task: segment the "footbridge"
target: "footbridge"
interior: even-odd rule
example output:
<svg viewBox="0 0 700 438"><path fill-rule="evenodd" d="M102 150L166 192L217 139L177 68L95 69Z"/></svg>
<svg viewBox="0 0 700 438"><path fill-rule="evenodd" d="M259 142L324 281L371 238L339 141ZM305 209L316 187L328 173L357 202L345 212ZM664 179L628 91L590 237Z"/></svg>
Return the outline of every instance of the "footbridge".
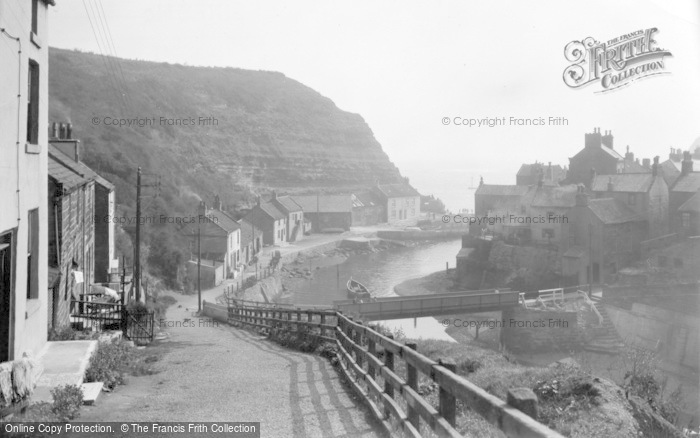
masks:
<svg viewBox="0 0 700 438"><path fill-rule="evenodd" d="M334 306L345 315L355 315L366 321L375 320L385 320L468 313L477 313L503 310L516 307L522 304L524 294L508 289L492 289L488 290L464 291L425 295L377 298L364 302L355 302L351 300L338 301L334 302Z"/></svg>

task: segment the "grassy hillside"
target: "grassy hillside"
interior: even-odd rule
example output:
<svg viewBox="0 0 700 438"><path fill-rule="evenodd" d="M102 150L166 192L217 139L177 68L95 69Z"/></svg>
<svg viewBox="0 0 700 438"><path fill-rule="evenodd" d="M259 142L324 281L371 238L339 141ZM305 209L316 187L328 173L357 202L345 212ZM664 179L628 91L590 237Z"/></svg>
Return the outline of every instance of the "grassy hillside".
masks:
<svg viewBox="0 0 700 438"><path fill-rule="evenodd" d="M236 210L251 204L255 195L277 188L279 192L342 191L373 185L375 181L394 182L401 178L397 168L392 164L360 115L343 112L329 99L280 73L224 68L193 67L141 61L121 60L126 96L120 96L108 71L109 62L97 55L51 48L50 53L50 121L70 121L74 127L74 137L81 139L83 161L115 184L120 215L134 215L136 168L141 165L144 172L162 175L161 197L151 202L144 214L190 216L199 198L209 202L219 193L226 208ZM172 251L171 241L177 241L171 226L147 228L149 249ZM111 125L121 119L132 126ZM171 269L158 275L173 277ZM179 259L169 252L166 258Z"/></svg>

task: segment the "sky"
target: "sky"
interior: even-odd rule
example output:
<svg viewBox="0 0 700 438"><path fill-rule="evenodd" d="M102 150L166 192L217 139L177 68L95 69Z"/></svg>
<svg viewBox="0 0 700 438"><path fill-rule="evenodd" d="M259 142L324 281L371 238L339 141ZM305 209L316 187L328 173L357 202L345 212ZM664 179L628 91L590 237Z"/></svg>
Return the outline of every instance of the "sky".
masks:
<svg viewBox="0 0 700 438"><path fill-rule="evenodd" d="M638 158L667 157L670 147L686 149L700 136L700 2L689 0L663 2L659 0L573 1L364 1L312 1L146 0L60 0L49 12L49 44L55 47L100 53L86 10L102 7L119 57L202 66L226 66L257 70L279 71L332 99L339 108L362 115L389 157L420 191L441 197L452 211L473 205L473 187L482 176L487 184L513 184L520 164L537 161L568 165L568 159L583 147L584 134L596 127L613 132L616 150L624 150L628 144ZM603 41L653 26L659 30L654 37L658 46L671 52L673 56L664 58L666 74L644 79L616 91L601 94L599 84L572 90L561 79L568 64L563 49L569 42L590 37ZM512 126L480 127L456 126L454 120L486 117L531 118L566 117L566 126Z"/></svg>

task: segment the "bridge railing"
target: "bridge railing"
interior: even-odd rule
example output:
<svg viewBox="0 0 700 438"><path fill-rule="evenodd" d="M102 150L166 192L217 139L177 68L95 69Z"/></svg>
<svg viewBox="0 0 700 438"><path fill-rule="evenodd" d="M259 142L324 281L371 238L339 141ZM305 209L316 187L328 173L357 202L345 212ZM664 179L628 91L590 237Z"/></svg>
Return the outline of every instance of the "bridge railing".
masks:
<svg viewBox="0 0 700 438"><path fill-rule="evenodd" d="M351 302L340 302L336 303L337 308L345 314L360 315L364 318L375 319L447 314L470 310L491 309L507 306L519 306L520 292L505 292L499 293L492 291L491 293L473 294L458 294L452 293L426 297L404 297L381 299L375 301L355 303Z"/></svg>
<svg viewBox="0 0 700 438"><path fill-rule="evenodd" d="M228 320L232 325L253 327L273 333L285 332L332 343L337 346L340 369L357 394L383 424L387 430L394 430L396 424L406 436L420 437L426 428L443 437L462 437L456 428L456 400L460 400L510 437L561 438L561 436L519 409L528 410L532 416L536 410L536 397L523 404L526 408L513 406L521 399L515 396L511 405L485 391L457 374L455 361L448 359L435 361L417 352L416 343L402 344L394 340L392 335L383 334L373 327L357 322L337 311L299 308L292 309L262 305L250 306L229 306ZM436 408L418 392L418 382L421 375L433 380L439 387L439 404ZM405 377L399 376L399 370L405 370Z"/></svg>

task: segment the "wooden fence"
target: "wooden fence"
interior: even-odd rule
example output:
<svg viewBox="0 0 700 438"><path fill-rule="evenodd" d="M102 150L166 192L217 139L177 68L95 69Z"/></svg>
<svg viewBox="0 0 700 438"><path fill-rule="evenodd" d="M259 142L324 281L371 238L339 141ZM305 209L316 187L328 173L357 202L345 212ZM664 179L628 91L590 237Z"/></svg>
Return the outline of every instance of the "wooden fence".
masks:
<svg viewBox="0 0 700 438"><path fill-rule="evenodd" d="M255 327L273 333L281 331L312 337L335 344L338 350L339 368L355 391L389 432L399 428L406 436L420 437L423 430L430 429L440 437L462 437L456 428L456 409L458 399L510 437L561 438L560 434L553 431L526 414L456 374L456 363L450 359L435 361L418 353L415 343L400 344L390 335L382 334L375 328L353 320L334 310L298 309L268 306L246 306L234 302L228 308L228 321L234 325ZM437 409L418 392L419 375L427 377L439 386L439 404ZM405 369L405 378L398 375L398 369Z"/></svg>

